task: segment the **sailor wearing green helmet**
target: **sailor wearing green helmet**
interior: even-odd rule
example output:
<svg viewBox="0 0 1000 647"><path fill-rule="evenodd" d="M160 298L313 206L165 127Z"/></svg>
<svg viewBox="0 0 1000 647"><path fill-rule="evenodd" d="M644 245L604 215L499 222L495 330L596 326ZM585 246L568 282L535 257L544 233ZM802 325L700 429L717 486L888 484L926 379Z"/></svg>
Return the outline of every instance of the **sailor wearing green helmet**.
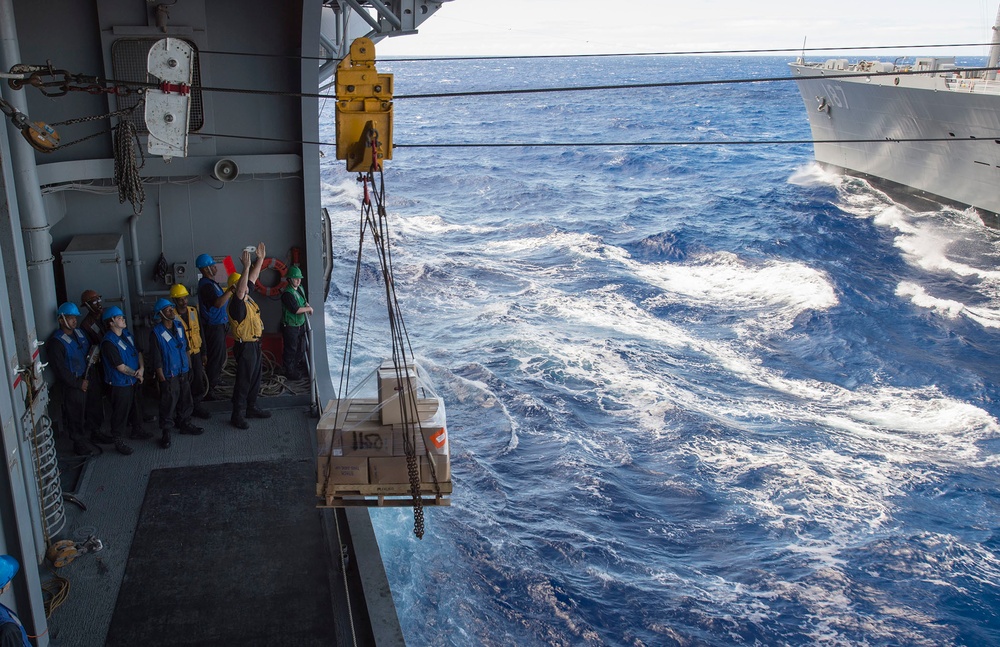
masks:
<svg viewBox="0 0 1000 647"><path fill-rule="evenodd" d="M298 265L294 265L286 272L287 286L280 296L283 309L282 326L283 348L283 361L285 377L289 380L299 380L308 376L308 369L305 361L307 326L306 317L314 312L307 300L305 292L301 285L303 275Z"/></svg>

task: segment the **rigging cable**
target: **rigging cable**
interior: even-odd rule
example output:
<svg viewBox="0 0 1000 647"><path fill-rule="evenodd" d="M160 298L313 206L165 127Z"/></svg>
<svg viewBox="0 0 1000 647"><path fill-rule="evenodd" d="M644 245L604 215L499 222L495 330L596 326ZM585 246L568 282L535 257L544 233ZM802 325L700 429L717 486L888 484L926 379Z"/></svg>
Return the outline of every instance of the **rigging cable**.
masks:
<svg viewBox="0 0 1000 647"><path fill-rule="evenodd" d="M357 318L362 256L366 231L370 231L378 259L385 288L392 349L392 358L397 384L406 385L407 352L412 359L413 352L396 294L386 209L384 202L385 189L384 176L381 166L374 161L367 174L360 174L358 179L363 185L359 239L348 319L348 327L342 361L337 403L334 415L339 422L341 406L348 394ZM424 513L420 487L419 468L415 448L409 433L403 432L404 443L411 497L414 511L414 534L421 539L424 533ZM404 430L412 430L415 426L408 421L410 403L403 398L416 398L412 388L404 388L399 399ZM330 468L333 454L333 434L331 437L324 473L324 498L331 495L330 489L332 472ZM377 139L372 137L372 159L377 160ZM378 170L378 184L374 176Z"/></svg>
<svg viewBox="0 0 1000 647"><path fill-rule="evenodd" d="M373 213L370 207L367 215L380 263L385 288L392 349L392 358L396 381L401 388L397 401L400 408L406 461L414 516L414 534L421 540L424 534L424 517L423 502L420 491L420 479L414 439L414 423L409 420L411 408L415 411L415 385L410 385L407 367L411 364L407 359L407 349L411 360L414 355L396 295L391 249L389 242L388 222L384 199L385 189L383 168L378 162L378 152L377 135L373 135L370 143L373 163L366 178L366 198L367 194L367 182L371 182L371 192L376 208ZM379 178L378 189L375 183L374 171L378 171Z"/></svg>
<svg viewBox="0 0 1000 647"><path fill-rule="evenodd" d="M607 147L626 146L630 147L651 146L751 146L760 145L764 146L787 145L857 143L961 142L1000 143L1000 139L969 137L960 137L903 138L899 137L844 139L786 139L764 140L678 140L638 142L634 141L610 142L482 142L393 144L393 149L408 148L479 148L522 147L526 148L549 147ZM336 142L297 140L246 135L199 132L198 136L241 139L323 146L336 146Z"/></svg>
<svg viewBox="0 0 1000 647"><path fill-rule="evenodd" d="M411 57L386 57L378 60L385 63L437 61L465 61L518 60L611 57L680 56L691 56L729 54L733 55L752 54L846 51L897 50L909 49L987 47L992 46L991 41L980 43L961 43L861 46L770 48L697 50L687 50L652 52L593 53L577 54L445 56ZM198 55L216 55L303 60L330 61L335 59L328 56L306 56L299 54L266 54L260 53L198 49Z"/></svg>

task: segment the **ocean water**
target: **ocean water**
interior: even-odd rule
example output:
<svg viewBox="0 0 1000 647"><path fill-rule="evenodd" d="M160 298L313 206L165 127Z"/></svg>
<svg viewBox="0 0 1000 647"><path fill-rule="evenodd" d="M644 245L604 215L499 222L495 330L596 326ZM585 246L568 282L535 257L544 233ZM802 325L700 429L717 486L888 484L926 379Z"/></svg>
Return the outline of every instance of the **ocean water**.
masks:
<svg viewBox="0 0 1000 647"><path fill-rule="evenodd" d="M658 147L400 148L386 165L385 182L397 291L416 356L446 400L455 493L451 507L426 509L426 535L417 541L408 508L372 511L406 641L418 645L1000 645L1000 422L1000 266L1000 232L986 228L974 213L947 209L912 211L861 181L825 173L813 161L810 145ZM439 99L399 99L395 104L395 143L576 142L809 138L804 105L793 82L750 85ZM785 59L677 57L381 63L395 77L396 94L786 75ZM324 203L333 217L335 266L327 313L331 320L330 365L340 365L358 238L361 187L328 152L323 169ZM389 353L383 289L370 245L363 253L354 375L364 374ZM332 142L333 103L326 107L321 134Z"/></svg>

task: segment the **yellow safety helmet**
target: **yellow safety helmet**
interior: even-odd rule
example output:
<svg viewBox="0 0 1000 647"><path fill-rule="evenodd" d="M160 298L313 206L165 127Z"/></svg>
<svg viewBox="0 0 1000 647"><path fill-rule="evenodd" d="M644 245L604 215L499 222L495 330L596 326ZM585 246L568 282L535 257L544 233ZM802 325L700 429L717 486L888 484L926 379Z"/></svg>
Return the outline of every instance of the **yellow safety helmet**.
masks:
<svg viewBox="0 0 1000 647"><path fill-rule="evenodd" d="M183 284L179 283L175 283L171 286L170 293L170 297L173 299L189 296L189 292Z"/></svg>
<svg viewBox="0 0 1000 647"><path fill-rule="evenodd" d="M240 279L242 275L238 272L234 272L228 276L228 287L233 287Z"/></svg>

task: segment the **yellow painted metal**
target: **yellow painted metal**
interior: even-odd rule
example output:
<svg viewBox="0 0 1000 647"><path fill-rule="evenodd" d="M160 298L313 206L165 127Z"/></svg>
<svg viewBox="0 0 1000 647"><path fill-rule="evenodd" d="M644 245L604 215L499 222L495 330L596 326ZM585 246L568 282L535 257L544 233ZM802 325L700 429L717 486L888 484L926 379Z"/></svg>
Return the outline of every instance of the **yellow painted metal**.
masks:
<svg viewBox="0 0 1000 647"><path fill-rule="evenodd" d="M375 67L375 46L370 39L361 37L352 42L349 55L339 65L336 72L336 123L337 159L346 160L348 172L368 172L375 161L377 165L392 158L392 112L393 76L389 74L379 74ZM373 161L372 144L373 140L375 144L375 158Z"/></svg>

